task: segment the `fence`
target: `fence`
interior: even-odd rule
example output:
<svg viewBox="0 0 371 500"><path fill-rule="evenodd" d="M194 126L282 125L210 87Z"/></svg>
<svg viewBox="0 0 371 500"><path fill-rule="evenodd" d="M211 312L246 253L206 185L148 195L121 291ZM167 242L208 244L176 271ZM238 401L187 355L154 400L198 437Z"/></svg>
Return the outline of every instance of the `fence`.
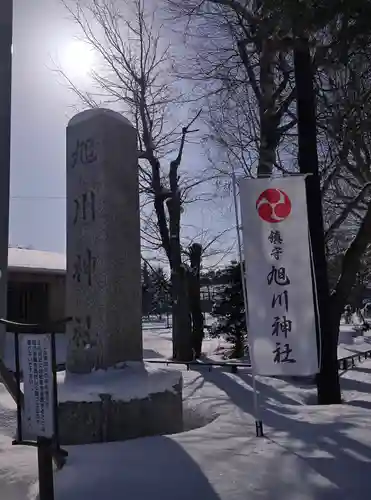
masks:
<svg viewBox="0 0 371 500"><path fill-rule="evenodd" d="M338 362L338 367L339 371L341 370L345 371L349 369L353 368L357 365L355 365L356 361L361 362L371 358L371 350L366 350L368 351L361 352L345 357L339 359Z"/></svg>
<svg viewBox="0 0 371 500"><path fill-rule="evenodd" d="M143 330L153 330L162 328L167 329L172 327L172 318L171 311L169 311L162 314L161 316L157 315L143 316L142 319L142 326ZM209 312L203 312L204 322L204 327L206 331L210 328L214 320Z"/></svg>
<svg viewBox="0 0 371 500"><path fill-rule="evenodd" d="M214 367L220 367L228 369L233 373L238 373L238 369L251 369L251 364L247 363L230 361L179 361L168 359L144 359L145 363L156 364L160 364L168 366L173 365L179 365L186 366L187 371L202 367L206 367L210 373ZM371 350L367 350L367 351L356 353L349 356L338 359L338 371L344 371L354 368L356 365L356 361L361 362L371 358ZM57 364L57 371L61 371L65 370L65 363Z"/></svg>
<svg viewBox="0 0 371 500"><path fill-rule="evenodd" d="M221 367L230 369L232 373L238 373L238 369L251 369L251 364L247 363L231 362L219 362L209 361L211 362L195 361L186 362L163 359L165 360L158 359L154 360L145 360L147 363L173 365L182 365L187 367L187 371L195 367L199 368L202 366L208 367L208 371L212 371L213 367ZM345 357L338 359L338 370L346 371L347 370L355 367L356 360L357 361L361 362L371 358L371 350L366 350L368 351L361 352Z"/></svg>

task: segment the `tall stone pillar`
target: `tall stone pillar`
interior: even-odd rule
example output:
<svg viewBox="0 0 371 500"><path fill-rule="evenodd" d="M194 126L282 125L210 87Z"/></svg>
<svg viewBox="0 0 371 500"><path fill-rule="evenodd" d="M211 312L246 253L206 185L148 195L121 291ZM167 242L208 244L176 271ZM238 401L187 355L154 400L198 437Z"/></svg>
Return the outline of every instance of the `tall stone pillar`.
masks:
<svg viewBox="0 0 371 500"><path fill-rule="evenodd" d="M70 120L67 129L67 262L66 303L67 315L73 318L67 329L68 342L67 357L67 370L76 373L86 373L99 368L107 368L119 362L142 359L141 305L141 274L139 196L137 144L136 131L129 121L116 112L104 109L93 109L78 114Z"/></svg>

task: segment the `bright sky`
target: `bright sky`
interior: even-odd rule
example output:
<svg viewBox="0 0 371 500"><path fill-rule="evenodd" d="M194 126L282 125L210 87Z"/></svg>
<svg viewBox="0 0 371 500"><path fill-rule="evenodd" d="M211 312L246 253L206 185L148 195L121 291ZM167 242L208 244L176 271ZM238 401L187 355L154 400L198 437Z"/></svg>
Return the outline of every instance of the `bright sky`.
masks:
<svg viewBox="0 0 371 500"><path fill-rule="evenodd" d="M36 248L63 252L65 248L65 127L72 110L67 108L73 96L57 82L56 78L48 67L53 67L49 56L62 48L73 35L73 26L67 21L63 19L64 13L56 0L14 0L13 76L12 123L10 244L31 245ZM45 199L45 197L60 197L55 199ZM28 197L38 197L33 200Z"/></svg>
<svg viewBox="0 0 371 500"><path fill-rule="evenodd" d="M78 33L76 26L67 17L66 12L58 0L14 0L14 27L12 128L10 245L30 245L38 249L60 252L65 252L65 126L75 112L72 106L77 103L74 94L67 90L52 70L54 61L59 61L77 83L86 81L86 75L92 62L92 57L81 44L73 40ZM219 215L215 213L215 206L202 208L194 207L188 213L188 222L191 223L197 216L197 225L201 224L215 232L227 226L225 221L218 220ZM200 154L200 149L190 145L186 151L185 161L192 169L207 161Z"/></svg>

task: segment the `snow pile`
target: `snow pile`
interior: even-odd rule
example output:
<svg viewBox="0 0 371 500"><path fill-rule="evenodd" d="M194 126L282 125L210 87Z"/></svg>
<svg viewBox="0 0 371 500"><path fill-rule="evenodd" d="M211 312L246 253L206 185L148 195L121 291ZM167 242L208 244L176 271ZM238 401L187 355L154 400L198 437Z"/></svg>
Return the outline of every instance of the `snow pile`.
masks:
<svg viewBox="0 0 371 500"><path fill-rule="evenodd" d="M66 271L66 255L58 253L36 250L25 248L10 247L8 250L8 269L16 271L22 270L25 271L52 272L60 274L64 274Z"/></svg>
<svg viewBox="0 0 371 500"><path fill-rule="evenodd" d="M360 353L371 350L371 336L369 332L364 335L359 335L357 336L353 333L352 341L350 341L347 343L339 343L338 350L338 358L348 357L354 354Z"/></svg>
<svg viewBox="0 0 371 500"><path fill-rule="evenodd" d="M79 375L63 372L58 373L58 398L60 402L71 401L81 402L82 401L88 402L101 401L100 395L109 392L113 400L128 401L135 399L143 399L157 393L168 391L176 393L174 387L181 382L181 373L173 369L140 363L130 362L120 367L109 369L106 371L100 370L84 375Z"/></svg>
<svg viewBox="0 0 371 500"><path fill-rule="evenodd" d="M172 358L172 336L171 329L157 326L143 330L143 357L146 359L157 359L161 358L170 359ZM219 346L226 344L224 340L216 338L207 338L203 340L202 351L207 357L211 357Z"/></svg>
<svg viewBox="0 0 371 500"><path fill-rule="evenodd" d="M262 413L266 438L256 438L253 415L251 376L247 373L242 376L228 374L220 370L184 373L186 400L193 400L193 404L215 414L213 421L204 427L177 435L145 438L125 442L73 447L66 467L56 474L56 500L81 500L82 498L120 500L124 497L137 500L147 500L151 498L188 500L194 498L205 500L363 500L369 496L369 472L371 465L371 424L368 410L355 405L341 405L333 407L307 407L300 403L299 388L288 390L289 384L273 379L258 379L258 387L261 392ZM371 362L367 361L350 378L358 381L361 390L368 390L367 399L371 401Z"/></svg>
<svg viewBox="0 0 371 500"><path fill-rule="evenodd" d="M248 370L240 370L236 375L215 367L210 373L204 365L193 371L183 370L185 407L186 418L192 420L189 431L171 436L143 438L124 442L70 447L67 466L55 474L56 500L101 500L106 497L111 500L134 499L188 500L192 498L210 500L361 500L369 497L369 472L371 465L371 359L342 375L341 381L346 404L328 407L306 406L308 400L315 403L315 387L281 379L258 377L256 382L260 394L261 412L266 438L256 438L255 433L252 379ZM30 485L37 480L36 449L11 445L16 419L13 401L0 384L0 497L9 500L24 500L28 489L32 500L37 499L37 484L29 489ZM157 333L146 332L144 340L145 349L158 357L171 355L171 338L169 333L159 329ZM114 385L117 372L126 372L124 368L109 374L93 373L94 390L90 397L104 391L108 376ZM350 355L356 350L363 350L371 345L367 338L356 338L352 344L340 346L344 355ZM75 384L67 378L62 385L70 399L72 391L87 393L85 384ZM122 375L117 383L117 393L129 395L137 390L130 387L130 380L122 390L119 384L125 379ZM214 349L215 345L210 344L205 349Z"/></svg>
<svg viewBox="0 0 371 500"><path fill-rule="evenodd" d="M12 446L12 441L16 427L16 416L15 405L13 400L6 390L4 386L0 383L0 493L1 499L8 500L23 500L27 498L27 494L30 487L35 481L37 477L37 464L36 449L22 446Z"/></svg>

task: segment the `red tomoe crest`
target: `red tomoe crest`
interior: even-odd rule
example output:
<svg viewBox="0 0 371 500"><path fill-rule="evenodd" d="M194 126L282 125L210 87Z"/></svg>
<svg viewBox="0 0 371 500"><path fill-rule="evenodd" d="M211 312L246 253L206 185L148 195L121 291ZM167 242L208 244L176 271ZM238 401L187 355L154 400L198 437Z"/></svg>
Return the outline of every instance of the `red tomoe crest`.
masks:
<svg viewBox="0 0 371 500"><path fill-rule="evenodd" d="M292 206L288 195L280 189L276 188L269 188L260 194L256 203L256 208L260 218L269 223L278 223L283 221L290 215Z"/></svg>

